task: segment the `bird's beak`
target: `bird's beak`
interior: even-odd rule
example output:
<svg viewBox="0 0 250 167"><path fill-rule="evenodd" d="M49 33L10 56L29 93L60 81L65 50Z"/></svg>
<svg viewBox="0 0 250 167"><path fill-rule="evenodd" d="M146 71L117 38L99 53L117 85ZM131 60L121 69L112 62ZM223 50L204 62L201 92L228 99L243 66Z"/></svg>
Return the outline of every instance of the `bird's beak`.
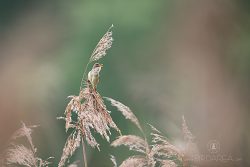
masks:
<svg viewBox="0 0 250 167"><path fill-rule="evenodd" d="M103 67L103 64L100 64L101 67Z"/></svg>

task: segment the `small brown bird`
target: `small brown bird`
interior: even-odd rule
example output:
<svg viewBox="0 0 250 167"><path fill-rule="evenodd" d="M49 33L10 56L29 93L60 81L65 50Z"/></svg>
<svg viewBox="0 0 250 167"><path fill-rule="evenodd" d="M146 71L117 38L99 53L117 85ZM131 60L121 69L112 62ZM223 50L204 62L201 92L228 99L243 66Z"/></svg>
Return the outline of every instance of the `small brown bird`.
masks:
<svg viewBox="0 0 250 167"><path fill-rule="evenodd" d="M95 63L93 66L91 71L89 71L88 76L88 80L89 80L91 84L93 89L96 90L97 85L99 81L99 74L101 70L101 69L103 66L103 64Z"/></svg>

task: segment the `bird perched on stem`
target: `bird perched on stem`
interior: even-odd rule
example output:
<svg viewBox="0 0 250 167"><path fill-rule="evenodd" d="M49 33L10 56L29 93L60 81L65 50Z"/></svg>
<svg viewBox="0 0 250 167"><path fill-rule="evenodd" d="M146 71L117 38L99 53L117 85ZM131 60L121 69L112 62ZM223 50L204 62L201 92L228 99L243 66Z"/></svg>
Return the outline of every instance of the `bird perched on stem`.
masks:
<svg viewBox="0 0 250 167"><path fill-rule="evenodd" d="M88 76L88 82L89 80L91 84L93 89L96 90L97 85L99 81L99 74L101 70L101 69L103 66L103 64L95 63L93 66L91 71L89 71Z"/></svg>

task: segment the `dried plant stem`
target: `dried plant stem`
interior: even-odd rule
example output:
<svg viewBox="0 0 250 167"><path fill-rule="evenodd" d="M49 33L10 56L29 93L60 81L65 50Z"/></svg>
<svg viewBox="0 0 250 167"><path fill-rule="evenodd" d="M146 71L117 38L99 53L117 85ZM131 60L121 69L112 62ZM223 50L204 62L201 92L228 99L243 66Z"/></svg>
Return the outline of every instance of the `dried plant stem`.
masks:
<svg viewBox="0 0 250 167"><path fill-rule="evenodd" d="M82 137L82 147L83 155L84 167L88 167L87 163L86 150L84 140Z"/></svg>
<svg viewBox="0 0 250 167"><path fill-rule="evenodd" d="M85 76L88 66L90 63L98 60L105 56L107 54L106 52L110 47L111 49L113 39L112 37L112 33L111 29L113 28L113 24L112 24L107 31L100 40L93 51L89 59L84 71L82 78L80 88L80 92L83 87L83 83L85 78Z"/></svg>
<svg viewBox="0 0 250 167"><path fill-rule="evenodd" d="M189 165L188 161L186 159L185 154L182 159L183 167L188 167Z"/></svg>
<svg viewBox="0 0 250 167"><path fill-rule="evenodd" d="M80 88L80 92L81 90L82 89L85 78L86 73L89 63L90 65L90 59L86 66L84 70L84 71L81 81Z"/></svg>

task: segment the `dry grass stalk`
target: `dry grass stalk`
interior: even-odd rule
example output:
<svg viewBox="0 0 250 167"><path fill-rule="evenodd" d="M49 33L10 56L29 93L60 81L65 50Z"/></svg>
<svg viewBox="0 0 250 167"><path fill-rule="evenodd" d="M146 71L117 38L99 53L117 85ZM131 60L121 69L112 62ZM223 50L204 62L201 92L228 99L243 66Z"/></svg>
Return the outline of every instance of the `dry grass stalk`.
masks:
<svg viewBox="0 0 250 167"><path fill-rule="evenodd" d="M60 161L58 167L60 167L64 166L65 163L70 156L72 156L75 151L79 146L80 148L81 139L81 135L80 131L76 131L78 130L74 131L73 131L68 138L64 147L62 156Z"/></svg>
<svg viewBox="0 0 250 167"><path fill-rule="evenodd" d="M178 148L168 142L168 140L163 136L160 133L157 129L152 126L151 126L153 130L154 129L152 133L151 132L152 138L152 143L151 147L147 142L146 139L143 139L137 136L131 135L124 136L120 136L119 138L112 142L111 146L117 147L123 145L127 146L131 150L136 151L142 153L142 155L138 155L130 157L123 161L120 167L134 167L141 166L154 167L158 161L163 166L171 165L173 166L177 164L173 161L170 159L177 159L178 161L182 161L183 154L178 149Z"/></svg>
<svg viewBox="0 0 250 167"><path fill-rule="evenodd" d="M147 144L144 139L141 138L137 136L133 135L126 135L118 137L115 141L111 143L111 146L115 147L123 145L127 146L131 150L139 152L146 154L147 146Z"/></svg>
<svg viewBox="0 0 250 167"><path fill-rule="evenodd" d="M68 167L78 167L78 165L79 161L76 161L72 163L67 166Z"/></svg>
<svg viewBox="0 0 250 167"><path fill-rule="evenodd" d="M22 121L22 127L15 132L14 133L11 138L11 140L14 140L21 137L26 137L27 140L30 145L30 148L27 147L23 145L13 144L11 144L5 153L5 158L4 162L7 166L10 165L10 166L17 165L31 167L43 167L47 166L52 163L48 161L51 157L46 160L43 160L35 155L37 150L33 144L31 135L32 131L32 129L30 129L38 126L31 126L27 127Z"/></svg>
<svg viewBox="0 0 250 167"><path fill-rule="evenodd" d="M36 125L31 126L27 127L23 122L21 122L22 126L21 128L14 132L14 133L11 138L13 140L14 140L21 137L26 137L31 147L34 152L36 151L36 148L35 148L33 143L32 140L31 134L33 130L32 128L36 128L38 126Z"/></svg>
<svg viewBox="0 0 250 167"><path fill-rule="evenodd" d="M88 67L88 66L90 63L98 60L105 56L107 54L106 51L112 47L113 40L112 33L111 29L113 28L113 23L110 27L100 40L93 51L89 59L89 61L86 66L83 74L80 86L80 91L83 87L83 86L85 78L86 71Z"/></svg>
<svg viewBox="0 0 250 167"><path fill-rule="evenodd" d="M116 147L123 145L128 147L129 149L130 150L138 152L142 154L143 155L137 155L129 157L125 160L122 163L119 167L153 167L155 164L155 162L153 158L150 153L150 149L146 139L144 139L138 136L132 135L125 135L119 137L114 141L111 144L111 146ZM120 106L127 108L129 108L119 102L114 104ZM134 115L130 109L129 110L137 120L138 120ZM138 121L138 128L141 130L139 127L141 127ZM112 102L118 102L114 100L113 100ZM144 133L143 130L142 133Z"/></svg>
<svg viewBox="0 0 250 167"><path fill-rule="evenodd" d="M94 61L98 60L106 55L106 51L112 46L112 41L113 41L111 29L114 26L112 25L104 35L99 42L93 52L86 67L82 78L79 95L77 96L69 96L71 99L67 106L65 110L65 122L66 120L65 126L66 132L70 128L72 128L80 134L82 140L84 139L91 147L96 148L100 151L99 144L96 140L92 134L92 130L99 134L109 142L110 138L109 137L111 134L110 129L112 128L120 133L120 131L116 124L114 123L110 114L105 105L101 95L96 91L96 87L94 87L89 80L85 81L85 74L88 64ZM60 163L60 166L64 166L68 158L72 156L72 155L76 148L69 149L68 147L73 147L67 143L70 141L67 141L64 148ZM72 112L76 113L78 117L76 121L72 121ZM67 140L76 140L76 138L70 138ZM85 153L82 154L86 157ZM74 150L73 152L70 151Z"/></svg>
<svg viewBox="0 0 250 167"><path fill-rule="evenodd" d="M103 36L98 43L93 52L91 55L90 60L91 62L96 61L100 59L106 55L106 51L110 48L111 48L112 44L113 41L111 28L114 26L112 24L111 26L108 30Z"/></svg>
<svg viewBox="0 0 250 167"><path fill-rule="evenodd" d="M195 138L189 129L186 123L186 121L184 115L182 117L182 130L184 137L184 139L188 142L192 142Z"/></svg>
<svg viewBox="0 0 250 167"><path fill-rule="evenodd" d="M147 167L148 165L146 160L145 157L141 156L132 156L123 161L121 165L118 167Z"/></svg>
<svg viewBox="0 0 250 167"><path fill-rule="evenodd" d="M187 166L192 166L190 165L194 162L190 162L188 161L189 157L199 155L199 151L197 145L194 141L195 138L191 132L188 127L184 116L182 116L182 132L184 137L185 143L185 147L183 151L184 153L183 161L184 167Z"/></svg>
<svg viewBox="0 0 250 167"><path fill-rule="evenodd" d="M163 158L169 158L173 157L179 159L177 160L182 161L183 153L175 146L170 143L167 138L163 136L161 132L151 125L150 126L152 130L151 134L152 138L152 143L153 143L151 151L151 155L152 153L155 157L159 157L163 159L157 159L160 160L166 160Z"/></svg>
<svg viewBox="0 0 250 167"><path fill-rule="evenodd" d="M37 161L33 151L22 145L13 145L12 147L7 150L6 155L6 161L7 165L15 164L20 165L31 167L35 166L37 165Z"/></svg>
<svg viewBox="0 0 250 167"><path fill-rule="evenodd" d="M101 39L94 50L85 69L80 86L80 92L78 96L69 96L71 99L66 108L65 113L65 126L66 132L69 128L73 128L73 132L68 139L65 145L59 166L60 167L64 166L68 158L72 156L74 152L80 145L80 141L85 139L90 146L99 150L99 145L98 143L92 134L92 129L99 134L109 142L110 128L112 128L120 132L119 129L113 121L104 103L101 95L95 90L96 86L93 82L91 86L91 79L84 81L86 70L89 64L90 63L98 60L106 55L106 51L112 46L112 41L113 41L111 29L114 26L111 26ZM136 151L142 154L133 156L123 161L120 167L147 166L154 167L158 162L163 166L168 166L172 167L177 165L175 161L183 162L184 153L182 152L176 147L169 142L167 138L162 135L161 132L151 125L152 133L151 132L152 140L152 145L149 145L139 122L137 118L131 110L130 108L118 101L111 98L105 97L111 104L111 105L116 107L124 116L137 126L139 130L143 133L144 139L138 136L130 135L121 136L110 144L115 147L122 145L126 146L131 150ZM183 132L186 140L192 141L193 137L186 124L184 117L183 118ZM71 118L71 116L73 111L77 114L78 118L74 123ZM117 166L115 158L111 155L111 159L115 166ZM85 151L83 152L84 158L86 158ZM85 147L83 142L83 151ZM85 167L88 165L85 161ZM95 77L99 77L99 74Z"/></svg>
<svg viewBox="0 0 250 167"><path fill-rule="evenodd" d="M78 165L73 163L69 165L67 166L69 167L78 167Z"/></svg>
<svg viewBox="0 0 250 167"><path fill-rule="evenodd" d="M117 167L117 164L115 156L111 155L110 154L110 159L112 162L113 163L113 167Z"/></svg>
<svg viewBox="0 0 250 167"><path fill-rule="evenodd" d="M164 160L160 162L162 163L161 164L162 166L160 167L177 167L176 163L174 161L170 160Z"/></svg>
<svg viewBox="0 0 250 167"><path fill-rule="evenodd" d="M167 138L163 136L161 132L154 127L155 126L150 125L152 132L151 131L152 141L152 145L149 145L146 138L142 138L138 136L132 135L126 135L118 137L116 140L111 143L111 146L115 147L123 145L128 147L131 151L136 151L142 154L143 155L137 155L130 157L123 161L120 167L136 167L141 166L154 167L157 163L162 165L161 166L169 167L173 167L177 166L178 162L182 163L184 155L182 151L181 151L175 146L170 143ZM127 115L131 116L132 115L133 120L138 120L136 117L128 107L110 98L106 98L110 101L111 101L112 105L117 107L122 113L126 113L122 115ZM139 123L137 127L141 130L140 126L139 121L131 121L134 123ZM142 133L144 134L143 130ZM127 118L130 119L130 118L132 117Z"/></svg>
<svg viewBox="0 0 250 167"><path fill-rule="evenodd" d="M99 151L99 144L91 133L92 128L95 132L99 134L109 142L109 135L111 135L110 128L113 128L119 132L121 131L119 129L113 121L104 103L102 98L98 92L93 90L89 82L84 89L80 92L79 96L69 96L72 98L65 110L65 121L66 121L65 125L66 131L70 128L72 128L80 134L80 137L74 138L72 137L68 138L67 142L64 147L63 152L60 163L59 162L60 166L65 165L67 158L71 157L76 148L80 146L80 142L81 138L84 138L91 147L95 148L96 147ZM77 112L78 118L76 122L72 122L71 115L72 112ZM76 143L79 143L79 144L75 145L68 144L70 139L70 143L77 139Z"/></svg>
<svg viewBox="0 0 250 167"><path fill-rule="evenodd" d="M4 159L3 155L0 154L0 166L4 167Z"/></svg>
<svg viewBox="0 0 250 167"><path fill-rule="evenodd" d="M143 131L137 118L131 110L130 108L120 102L108 97L103 97L112 103L111 104L111 105L116 107L118 110L119 111L123 114L126 119L128 119L136 125L140 130L141 131Z"/></svg>
<svg viewBox="0 0 250 167"><path fill-rule="evenodd" d="M67 131L69 127L70 128L78 129L81 133L82 137L86 139L87 143L93 147L97 147L99 150L99 145L93 136L91 132L91 129L93 129L109 142L110 128L113 128L119 132L120 132L119 128L116 125L109 114L109 112L106 107L101 96L97 91L93 91L93 90L90 84L88 83L86 87L80 92L79 96L69 96L72 98L65 110L65 118L66 122L65 127ZM78 118L77 122L72 122L71 117L71 112L76 112L78 116Z"/></svg>

